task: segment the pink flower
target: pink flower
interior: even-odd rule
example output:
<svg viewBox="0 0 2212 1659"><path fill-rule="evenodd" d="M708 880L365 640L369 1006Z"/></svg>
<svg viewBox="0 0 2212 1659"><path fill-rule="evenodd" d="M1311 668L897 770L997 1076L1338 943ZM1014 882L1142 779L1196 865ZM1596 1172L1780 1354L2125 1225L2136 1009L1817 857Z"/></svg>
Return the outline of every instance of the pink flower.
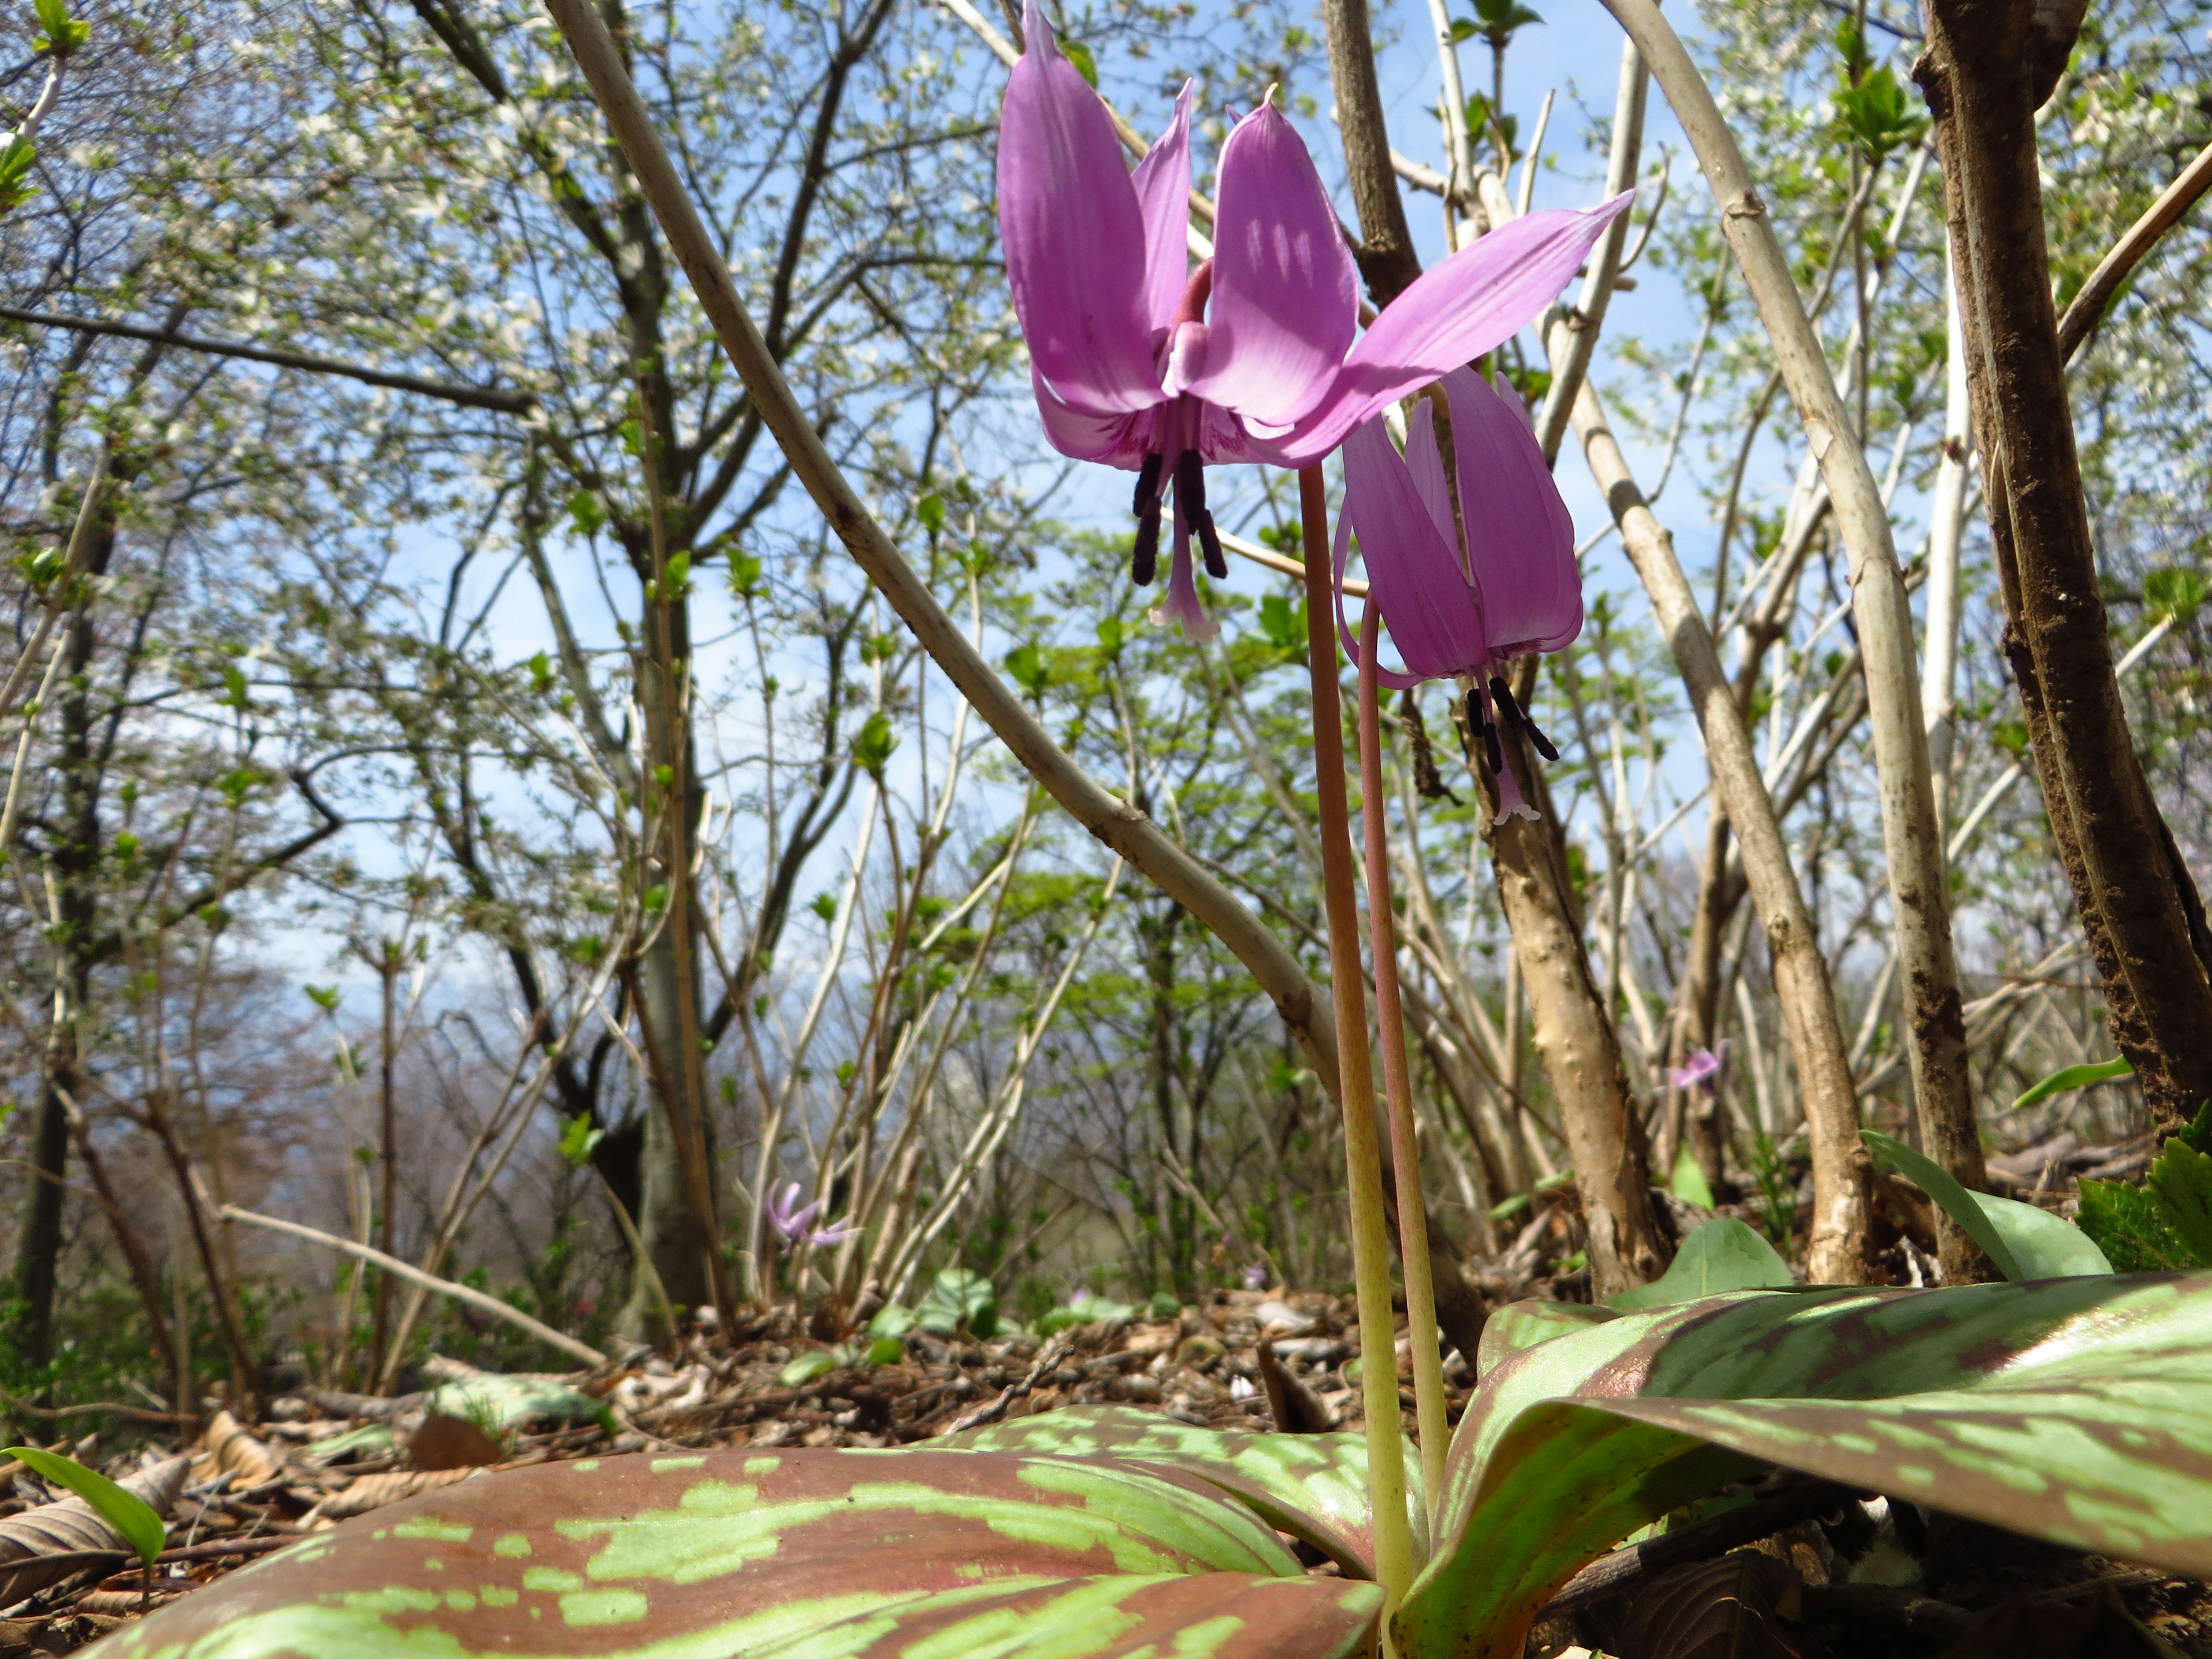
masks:
<svg viewBox="0 0 2212 1659"><path fill-rule="evenodd" d="M780 1194L771 1194L766 1217L772 1229L792 1245L830 1246L843 1243L861 1231L846 1219L816 1227L812 1224L823 1206L819 1199L801 1206L797 1202L801 1189L798 1182L789 1182Z"/></svg>
<svg viewBox="0 0 2212 1659"><path fill-rule="evenodd" d="M1717 1092L1726 1066L1728 1044L1723 1041L1717 1051L1699 1048L1692 1050L1686 1057L1685 1065L1670 1069L1668 1078L1671 1086L1677 1090L1701 1087L1708 1093Z"/></svg>
<svg viewBox="0 0 2212 1659"><path fill-rule="evenodd" d="M1396 689L1448 678L1464 685L1501 793L1501 815L1534 817L1501 752L1497 720L1524 729L1546 759L1558 760L1558 750L1516 704L1501 670L1514 657L1559 650L1578 636L1584 616L1571 520L1517 398L1504 396L1473 371L1459 368L1441 378L1451 416L1457 511L1428 400L1413 404L1402 457L1378 417L1357 427L1344 445L1346 486L1334 549L1341 637L1356 662L1357 639L1341 615L1342 573L1352 539L1359 544L1370 592L1407 672L1377 668L1378 680Z"/></svg>
<svg viewBox="0 0 2212 1659"><path fill-rule="evenodd" d="M1589 211L1531 213L1488 234L1418 279L1358 337L1357 272L1326 190L1296 129L1267 102L1239 121L1220 152L1214 258L1188 270L1190 86L1184 87L1170 127L1133 173L1126 167L1105 106L1058 47L1042 11L1030 0L1024 13L1027 49L1012 72L1002 108L998 179L1002 240L1014 302L1030 352L1033 386L1047 437L1062 454L1136 471L1134 580L1149 585L1155 574L1165 491L1175 492L1168 614L1194 635L1212 632L1197 600L1188 539L1197 534L1211 574L1227 574L1205 494L1205 464L1255 461L1297 469L1322 459L1370 414L1508 339L1553 299L1627 196Z"/></svg>

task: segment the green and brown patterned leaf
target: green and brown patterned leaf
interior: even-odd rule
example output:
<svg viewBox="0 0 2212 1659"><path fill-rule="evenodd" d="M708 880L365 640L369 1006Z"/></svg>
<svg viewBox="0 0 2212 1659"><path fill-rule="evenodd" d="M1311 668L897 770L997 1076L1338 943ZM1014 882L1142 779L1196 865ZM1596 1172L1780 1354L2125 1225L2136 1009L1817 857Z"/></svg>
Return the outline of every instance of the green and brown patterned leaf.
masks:
<svg viewBox="0 0 2212 1659"><path fill-rule="evenodd" d="M588 1459L485 1477L385 1510L268 1559L109 1638L103 1659L373 1659L638 1655L657 1659L935 1659L986 1655L1188 1653L1200 1659L1337 1659L1370 1638L1380 1596L1372 1586L1307 1576L1270 1528L1203 1483L1174 1471L1070 1459L916 1449L886 1452L818 1450Z"/></svg>
<svg viewBox="0 0 2212 1659"><path fill-rule="evenodd" d="M1634 1528L1766 1462L1881 1491L2035 1535L2202 1577L2212 1569L2212 1274L2082 1278L1922 1291L1838 1290L1748 1293L1611 1320L1524 1349L1488 1375L1454 1443L1437 1553L1397 1618L1400 1650L1410 1659L1468 1659L1518 1652L1529 1617L1573 1571Z"/></svg>
<svg viewBox="0 0 2212 1659"><path fill-rule="evenodd" d="M1310 1544L1354 1577L1373 1577L1373 1533L1364 1436L1344 1432L1308 1435L1224 1431L1199 1427L1127 1407L1098 1406L1065 1408L956 1436L939 1443L980 1449L1100 1459L1175 1469L1196 1476L1243 1502L1272 1527ZM1409 1503L1417 1539L1425 1538L1418 1469L1408 1467Z"/></svg>

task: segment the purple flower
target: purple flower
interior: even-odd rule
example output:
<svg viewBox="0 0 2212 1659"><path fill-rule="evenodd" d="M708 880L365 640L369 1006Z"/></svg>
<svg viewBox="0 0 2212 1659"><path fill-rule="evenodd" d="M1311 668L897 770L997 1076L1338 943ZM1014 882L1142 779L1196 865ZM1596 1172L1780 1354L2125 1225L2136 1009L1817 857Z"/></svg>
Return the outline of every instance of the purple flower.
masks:
<svg viewBox="0 0 2212 1659"><path fill-rule="evenodd" d="M1725 1040L1717 1051L1700 1048L1691 1050L1682 1066L1670 1069L1668 1078L1671 1086L1679 1091L1698 1087L1709 1093L1717 1092L1726 1067L1728 1046Z"/></svg>
<svg viewBox="0 0 2212 1659"><path fill-rule="evenodd" d="M1249 1290L1256 1291L1266 1287L1269 1276L1266 1263L1255 1261L1244 1270L1242 1277L1244 1286Z"/></svg>
<svg viewBox="0 0 2212 1659"><path fill-rule="evenodd" d="M771 1195L767 1214L770 1226L787 1242L796 1243L805 1235L812 1221L822 1207L822 1201L817 1200L801 1207L796 1203L801 1189L798 1182L787 1184L781 1193Z"/></svg>
<svg viewBox="0 0 2212 1659"><path fill-rule="evenodd" d="M1503 395L1475 373L1460 368L1441 377L1450 412L1457 511L1428 399L1415 402L1407 421L1407 449L1401 456L1379 417L1357 427L1344 445L1346 483L1334 549L1341 638L1357 662L1357 639L1342 615L1342 574L1352 539L1360 545L1370 593L1407 672L1377 668L1379 682L1400 689L1437 678L1455 678L1468 690L1468 711L1480 729L1500 791L1501 817L1535 817L1502 756L1497 722L1523 729L1546 759L1559 759L1557 750L1517 705L1501 669L1514 657L1559 650L1579 635L1584 615L1571 520L1517 398Z"/></svg>
<svg viewBox="0 0 2212 1659"><path fill-rule="evenodd" d="M766 1216L771 1227L791 1245L823 1246L839 1244L857 1235L860 1230L848 1219L817 1228L811 1224L823 1206L820 1199L801 1206L796 1203L801 1188L794 1181L770 1197Z"/></svg>
<svg viewBox="0 0 2212 1659"><path fill-rule="evenodd" d="M1205 464L1257 461L1296 469L1322 459L1369 415L1508 339L1555 296L1627 196L1587 212L1546 211L1516 219L1420 276L1358 337L1358 274L1326 190L1296 129L1268 102L1238 122L1219 155L1215 256L1188 270L1191 87L1184 87L1170 127L1133 173L1127 169L1105 106L1058 47L1042 11L1027 0L1025 52L1012 71L1002 108L998 177L1001 233L1013 300L1030 351L1033 386L1047 437L1062 454L1136 471L1134 580L1149 585L1155 574L1165 493L1173 486L1172 562L1164 613L1200 637L1212 631L1197 602L1188 539L1196 533L1212 575L1227 573L1205 495Z"/></svg>

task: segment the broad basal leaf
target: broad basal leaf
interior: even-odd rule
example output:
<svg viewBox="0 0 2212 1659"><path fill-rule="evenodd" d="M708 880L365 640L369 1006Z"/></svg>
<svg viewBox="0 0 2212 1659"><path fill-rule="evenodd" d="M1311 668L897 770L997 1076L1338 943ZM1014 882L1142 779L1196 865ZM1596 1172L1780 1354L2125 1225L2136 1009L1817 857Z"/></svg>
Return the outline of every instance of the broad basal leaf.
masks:
<svg viewBox="0 0 2212 1659"><path fill-rule="evenodd" d="M2066 1219L2033 1205L1970 1190L1930 1158L1888 1136L1872 1131L1861 1131L1861 1139L1880 1157L1918 1184L1983 1249L2008 1279L2016 1281L2112 1273L2112 1265L2091 1237Z"/></svg>
<svg viewBox="0 0 2212 1659"><path fill-rule="evenodd" d="M1270 1525L1321 1550L1350 1575L1373 1576L1373 1540L1364 1434L1342 1432L1308 1435L1228 1432L1200 1428L1130 1407L1103 1406L1065 1408L956 1436L939 1443L981 1449L1116 1460L1184 1471L1238 1498ZM1418 1468L1408 1468L1409 1500L1417 1547L1425 1536Z"/></svg>
<svg viewBox="0 0 2212 1659"><path fill-rule="evenodd" d="M1794 1282L1788 1265L1763 1236L1739 1219L1719 1217L1698 1225L1684 1239L1673 1263L1659 1279L1608 1298L1610 1307L1621 1310L1649 1309L1737 1291L1788 1287Z"/></svg>
<svg viewBox="0 0 2212 1659"><path fill-rule="evenodd" d="M2203 1577L2212 1567L2212 1274L2079 1278L1921 1291L1836 1290L1741 1294L1659 1312L1631 1314L1541 1343L1504 1361L1485 1380L1455 1439L1436 1556L1397 1619L1406 1659L1517 1654L1529 1615L1583 1562L1639 1526L1765 1462L1923 1503L2055 1541Z"/></svg>
<svg viewBox="0 0 2212 1659"><path fill-rule="evenodd" d="M1380 1594L1370 1585L1307 1577L1270 1529L1201 1483L1168 1469L961 1450L820 1450L590 1459L490 1475L386 1509L265 1559L110 1637L103 1658L236 1659L653 1655L654 1659L850 1659L854 1656L1209 1655L1222 1659L1335 1659L1370 1639Z"/></svg>
<svg viewBox="0 0 2212 1659"><path fill-rule="evenodd" d="M1492 1314L1484 1325L1476 1364L1478 1379L1486 1378L1498 1365L1521 1351L1562 1335L1620 1317L1620 1310L1594 1304L1526 1300L1508 1304Z"/></svg>

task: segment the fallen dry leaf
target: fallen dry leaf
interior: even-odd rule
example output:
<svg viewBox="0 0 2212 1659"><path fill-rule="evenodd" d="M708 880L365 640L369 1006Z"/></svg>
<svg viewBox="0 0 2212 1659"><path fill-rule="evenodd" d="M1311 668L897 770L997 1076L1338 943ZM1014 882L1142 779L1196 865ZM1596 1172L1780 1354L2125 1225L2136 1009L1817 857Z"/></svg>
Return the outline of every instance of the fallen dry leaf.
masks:
<svg viewBox="0 0 2212 1659"><path fill-rule="evenodd" d="M86 1554L133 1555L131 1547L82 1498L70 1496L0 1520L0 1607L10 1607L40 1589L92 1565ZM179 1455L141 1471L118 1483L166 1518L185 1484L190 1460Z"/></svg>
<svg viewBox="0 0 2212 1659"><path fill-rule="evenodd" d="M228 1411L217 1411L204 1434L201 1455L194 1460L193 1472L196 1480L207 1480L221 1474L229 1474L234 1486L252 1489L277 1477L282 1462L267 1445L240 1425Z"/></svg>
<svg viewBox="0 0 2212 1659"><path fill-rule="evenodd" d="M1755 1550L1738 1550L1711 1561L1685 1565L1657 1577L1633 1601L1618 1643L1624 1659L1825 1659L1826 1650L1813 1637L1784 1628L1783 1613L1795 1609L1802 1587L1797 1574L1777 1559Z"/></svg>

